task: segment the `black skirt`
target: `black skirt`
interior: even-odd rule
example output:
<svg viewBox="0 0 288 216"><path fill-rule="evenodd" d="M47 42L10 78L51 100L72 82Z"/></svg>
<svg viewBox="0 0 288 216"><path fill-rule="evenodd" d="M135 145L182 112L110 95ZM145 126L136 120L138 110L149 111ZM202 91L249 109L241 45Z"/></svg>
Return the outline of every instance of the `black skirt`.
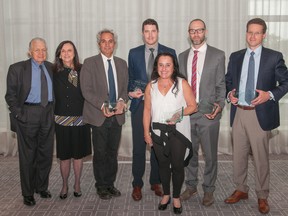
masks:
<svg viewBox="0 0 288 216"><path fill-rule="evenodd" d="M91 155L91 138L90 127L89 125L77 126L63 126L55 123L56 141L57 157L61 160L65 160L73 158L74 159L80 159L86 156Z"/></svg>

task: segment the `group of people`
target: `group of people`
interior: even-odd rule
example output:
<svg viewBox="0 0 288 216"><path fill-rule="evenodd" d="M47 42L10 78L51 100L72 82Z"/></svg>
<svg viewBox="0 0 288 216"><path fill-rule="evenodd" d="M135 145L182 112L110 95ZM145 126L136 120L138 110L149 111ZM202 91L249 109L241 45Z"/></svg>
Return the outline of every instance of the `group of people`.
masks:
<svg viewBox="0 0 288 216"><path fill-rule="evenodd" d="M70 41L62 41L56 49L54 65L46 61L47 49L45 41L41 38L33 38L29 45L30 59L10 66L7 77L7 92L5 98L11 112L11 126L17 133L19 156L21 187L25 205L35 205L34 192L39 193L41 198L50 198L51 194L48 189L48 182L53 156L53 146L54 126L56 133L57 156L60 160L60 168L63 182L59 197L64 200L68 195L68 180L72 160L75 178L73 189L75 198L81 196L80 180L84 157L91 154L91 129L93 148L93 169L97 194L103 199L121 196L121 192L115 186L118 163L117 156L128 100L131 100L130 110L131 114L133 148L132 167L132 197L136 202L142 199L143 178L146 161L146 148L150 150L150 161L151 169L149 181L151 190L161 198L157 208L162 211L172 202L174 214L181 214L183 210L181 200L187 200L198 192L198 154L200 146L205 162L202 187L204 192L202 203L206 207L214 204L214 194L217 177L217 155L221 113L227 100L231 105L231 121L233 145L233 167L236 190L224 201L229 205L248 198L249 188L247 184L248 160L252 154L255 171L255 184L259 211L265 215L270 209L267 199L269 194L269 132L280 125L278 101L288 92L288 72L281 53L264 47L263 42L266 36L266 22L258 17L248 21L246 28L246 38L247 48L230 54L227 72L225 74L225 52L207 44L206 40L208 33L205 22L199 18L189 22L188 31L191 47L180 54L177 59L175 50L158 43L159 31L158 23L153 19L146 19L142 25L142 33L144 44L129 51L128 62L113 55L118 36L113 30L103 29L96 35L100 54L87 58L81 66L75 45ZM180 193L185 179L186 190ZM171 179L173 191L171 195L170 186Z"/></svg>

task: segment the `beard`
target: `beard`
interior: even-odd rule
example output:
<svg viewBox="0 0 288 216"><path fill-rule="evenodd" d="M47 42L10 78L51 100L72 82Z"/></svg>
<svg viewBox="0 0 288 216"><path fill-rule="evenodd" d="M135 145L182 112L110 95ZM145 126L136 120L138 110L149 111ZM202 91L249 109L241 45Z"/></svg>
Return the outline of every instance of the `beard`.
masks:
<svg viewBox="0 0 288 216"><path fill-rule="evenodd" d="M193 40L192 38L191 40L192 44L195 45L201 45L205 40L206 39L204 35L203 37L199 37L199 38Z"/></svg>

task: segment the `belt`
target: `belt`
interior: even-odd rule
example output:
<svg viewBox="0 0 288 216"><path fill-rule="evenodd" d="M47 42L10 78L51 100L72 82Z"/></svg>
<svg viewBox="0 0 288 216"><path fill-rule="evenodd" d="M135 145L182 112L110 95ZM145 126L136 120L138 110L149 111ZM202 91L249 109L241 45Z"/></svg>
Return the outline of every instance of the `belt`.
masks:
<svg viewBox="0 0 288 216"><path fill-rule="evenodd" d="M24 105L31 106L41 106L41 103L35 103L25 102ZM54 103L52 102L48 102L47 106L48 105Z"/></svg>
<svg viewBox="0 0 288 216"><path fill-rule="evenodd" d="M255 107L249 106L237 105L237 107L243 110L255 110Z"/></svg>

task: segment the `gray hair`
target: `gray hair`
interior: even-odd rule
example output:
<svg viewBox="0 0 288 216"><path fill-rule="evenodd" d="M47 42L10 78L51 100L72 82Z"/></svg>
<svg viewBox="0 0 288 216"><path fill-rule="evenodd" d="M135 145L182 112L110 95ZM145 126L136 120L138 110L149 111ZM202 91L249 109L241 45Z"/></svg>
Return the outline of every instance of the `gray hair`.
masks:
<svg viewBox="0 0 288 216"><path fill-rule="evenodd" d="M29 43L29 52L32 48L32 43L35 41L40 41L44 43L46 48L47 48L46 43L46 42L43 38L37 37L33 38Z"/></svg>
<svg viewBox="0 0 288 216"><path fill-rule="evenodd" d="M37 37L33 38L29 43L29 51L27 53L28 58L31 58L32 44L34 41L40 41L44 43L47 50L47 47L46 42L43 38Z"/></svg>
<svg viewBox="0 0 288 216"><path fill-rule="evenodd" d="M97 43L100 44L101 39L101 35L104 33L109 33L113 35L114 42L117 43L118 36L117 35L112 29L108 29L107 28L100 30L97 34Z"/></svg>

